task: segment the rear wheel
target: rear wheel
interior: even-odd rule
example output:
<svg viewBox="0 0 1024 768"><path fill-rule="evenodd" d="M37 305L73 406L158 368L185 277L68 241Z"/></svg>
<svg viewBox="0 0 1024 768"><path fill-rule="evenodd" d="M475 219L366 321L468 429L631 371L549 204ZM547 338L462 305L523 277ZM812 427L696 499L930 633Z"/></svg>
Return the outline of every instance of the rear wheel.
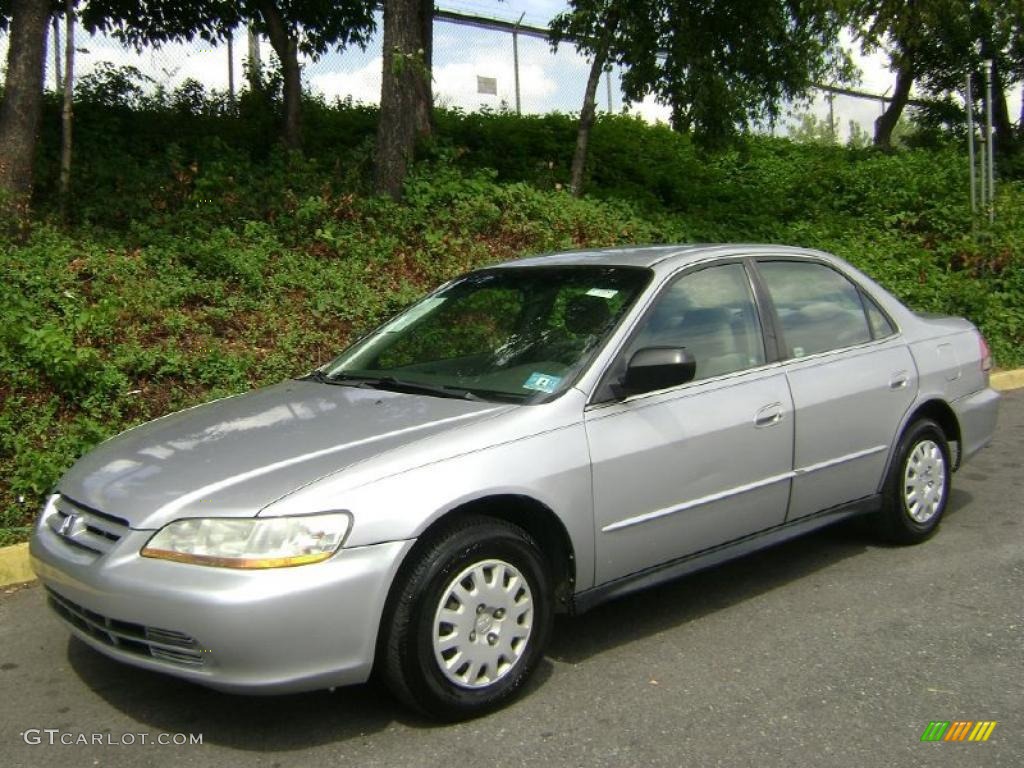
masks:
<svg viewBox="0 0 1024 768"><path fill-rule="evenodd" d="M545 559L536 543L525 531L505 521L483 517L465 517L424 543L397 577L382 626L381 668L387 684L398 697L426 715L447 721L473 717L503 704L522 686L542 656L552 621L551 589Z"/></svg>
<svg viewBox="0 0 1024 768"><path fill-rule="evenodd" d="M931 420L921 419L907 428L900 440L883 490L883 507L878 516L879 531L886 538L897 543L912 544L924 541L934 533L946 508L950 489L950 464L948 443L940 426Z"/></svg>

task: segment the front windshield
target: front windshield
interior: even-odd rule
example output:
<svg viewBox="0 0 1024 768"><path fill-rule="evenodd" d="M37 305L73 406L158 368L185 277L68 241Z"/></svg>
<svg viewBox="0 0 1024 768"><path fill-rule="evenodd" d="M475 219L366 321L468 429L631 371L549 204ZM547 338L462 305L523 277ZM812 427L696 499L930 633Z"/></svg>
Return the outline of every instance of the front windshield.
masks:
<svg viewBox="0 0 1024 768"><path fill-rule="evenodd" d="M323 381L431 392L519 402L543 400L568 388L651 278L650 270L635 267L561 266L557 267L513 267L478 271L456 280L404 311L319 371Z"/></svg>

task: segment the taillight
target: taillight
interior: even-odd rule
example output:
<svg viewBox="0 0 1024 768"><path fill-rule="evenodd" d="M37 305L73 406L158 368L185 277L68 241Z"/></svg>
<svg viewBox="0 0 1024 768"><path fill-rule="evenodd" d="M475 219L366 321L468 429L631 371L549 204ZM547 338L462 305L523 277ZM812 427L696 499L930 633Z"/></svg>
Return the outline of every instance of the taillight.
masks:
<svg viewBox="0 0 1024 768"><path fill-rule="evenodd" d="M980 351L981 370L986 373L990 372L992 367L992 356L988 345L983 335L979 333L978 335Z"/></svg>

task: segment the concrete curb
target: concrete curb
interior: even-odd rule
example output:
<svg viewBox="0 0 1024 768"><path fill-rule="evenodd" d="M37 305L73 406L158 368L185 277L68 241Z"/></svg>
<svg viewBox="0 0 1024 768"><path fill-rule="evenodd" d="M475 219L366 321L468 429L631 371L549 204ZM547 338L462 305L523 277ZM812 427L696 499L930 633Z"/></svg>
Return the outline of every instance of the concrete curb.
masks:
<svg viewBox="0 0 1024 768"><path fill-rule="evenodd" d="M13 584L35 580L35 575L29 564L28 543L22 543L11 546L0 548L0 587L5 587Z"/></svg>
<svg viewBox="0 0 1024 768"><path fill-rule="evenodd" d="M1014 369L1016 370L1001 371L993 373L990 378L991 385L995 390L1006 391L1024 387L1024 369Z"/></svg>
<svg viewBox="0 0 1024 768"><path fill-rule="evenodd" d="M29 564L28 543L24 543L11 546L0 548L0 588L14 584L35 580L35 575ZM1024 368L1013 370L996 372L991 375L991 385L995 390L1006 391L1024 388Z"/></svg>

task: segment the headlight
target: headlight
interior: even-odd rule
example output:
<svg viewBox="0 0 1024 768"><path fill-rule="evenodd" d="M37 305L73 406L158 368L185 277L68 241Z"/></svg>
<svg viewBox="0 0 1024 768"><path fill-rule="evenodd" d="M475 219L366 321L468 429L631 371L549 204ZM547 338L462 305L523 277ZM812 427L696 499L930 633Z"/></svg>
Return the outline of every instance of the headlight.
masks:
<svg viewBox="0 0 1024 768"><path fill-rule="evenodd" d="M314 563L327 559L338 550L350 528L351 516L343 511L311 515L270 518L191 518L170 523L155 534L140 552L142 556L210 566L247 569L277 568Z"/></svg>

